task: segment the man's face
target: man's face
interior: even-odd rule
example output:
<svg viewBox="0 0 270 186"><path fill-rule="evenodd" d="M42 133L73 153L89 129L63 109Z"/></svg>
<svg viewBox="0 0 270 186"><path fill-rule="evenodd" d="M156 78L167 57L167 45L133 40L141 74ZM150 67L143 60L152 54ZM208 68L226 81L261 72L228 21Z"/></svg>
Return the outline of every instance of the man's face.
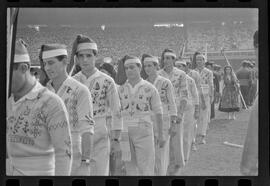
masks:
<svg viewBox="0 0 270 186"><path fill-rule="evenodd" d="M84 71L92 71L95 67L95 62L96 58L93 52L93 50L87 49L86 50L82 50L77 53L77 58L80 66L83 72Z"/></svg>
<svg viewBox="0 0 270 186"><path fill-rule="evenodd" d="M174 66L183 71L186 71L186 66L182 64L177 64Z"/></svg>
<svg viewBox="0 0 270 186"><path fill-rule="evenodd" d="M21 65L20 63L17 69L13 68L12 76L11 89L11 93L16 93L22 89L24 87L27 80L26 79L26 71L27 71L26 69L28 68L27 65L22 63Z"/></svg>
<svg viewBox="0 0 270 186"><path fill-rule="evenodd" d="M53 57L49 58L43 60L44 64L44 69L49 78L49 79L53 79L57 78L61 75L65 73L66 65L63 61L59 61L57 58Z"/></svg>
<svg viewBox="0 0 270 186"><path fill-rule="evenodd" d="M204 67L204 58L203 57L198 55L197 57L196 55L196 61L197 67L201 68Z"/></svg>
<svg viewBox="0 0 270 186"><path fill-rule="evenodd" d="M167 55L165 55L164 58L164 65L165 69L167 67L173 67L174 65L175 60L173 56Z"/></svg>
<svg viewBox="0 0 270 186"><path fill-rule="evenodd" d="M140 72L141 68L140 67L139 68L137 64L133 63L131 64L125 64L125 69L126 75L129 80L131 79L135 79L139 77L140 76Z"/></svg>
<svg viewBox="0 0 270 186"><path fill-rule="evenodd" d="M144 62L144 69L146 73L148 76L156 72L157 70L157 66L154 65L154 62L149 61L145 61L147 62Z"/></svg>

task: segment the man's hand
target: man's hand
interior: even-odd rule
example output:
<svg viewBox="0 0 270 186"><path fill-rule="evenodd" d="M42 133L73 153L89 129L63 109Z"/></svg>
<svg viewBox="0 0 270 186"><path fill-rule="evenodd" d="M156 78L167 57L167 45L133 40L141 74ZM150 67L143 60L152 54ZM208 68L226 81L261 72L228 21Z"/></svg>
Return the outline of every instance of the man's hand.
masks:
<svg viewBox="0 0 270 186"><path fill-rule="evenodd" d="M162 134L159 134L157 138L157 143L161 149L162 148L163 148L165 144L165 141Z"/></svg>
<svg viewBox="0 0 270 186"><path fill-rule="evenodd" d="M171 123L169 131L169 135L172 137L176 135L177 133L177 126L176 126L178 121L178 117L176 116L171 116Z"/></svg>

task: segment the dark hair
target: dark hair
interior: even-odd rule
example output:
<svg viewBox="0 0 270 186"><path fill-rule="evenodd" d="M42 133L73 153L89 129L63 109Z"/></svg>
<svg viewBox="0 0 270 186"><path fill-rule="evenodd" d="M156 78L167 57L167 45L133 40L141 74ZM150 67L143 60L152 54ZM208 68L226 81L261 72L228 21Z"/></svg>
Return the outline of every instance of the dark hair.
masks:
<svg viewBox="0 0 270 186"><path fill-rule="evenodd" d="M224 67L223 74L223 79L227 78L226 77L226 69L229 68L231 70L230 75L232 79L234 82L238 81L236 76L233 72L233 70L232 66L227 65L227 66Z"/></svg>
<svg viewBox="0 0 270 186"><path fill-rule="evenodd" d="M259 43L257 42L259 42L258 39L258 30L256 31L255 32L253 36L253 44L254 48L258 48Z"/></svg>
<svg viewBox="0 0 270 186"><path fill-rule="evenodd" d="M40 72L41 77L40 82L43 86L47 86L46 85L49 80L49 78L45 71L44 67L43 58L42 60L42 55L45 45L41 45L41 48L39 52L39 57L38 55L41 69L41 74ZM43 77L44 75L44 79Z"/></svg>
<svg viewBox="0 0 270 186"><path fill-rule="evenodd" d="M127 78L125 71L124 62L127 56L125 56L118 61L117 71L115 79L116 84L121 85L122 85L126 82Z"/></svg>
<svg viewBox="0 0 270 186"><path fill-rule="evenodd" d="M103 63L100 67L100 70L102 70L102 69L107 71L113 79L115 79L116 73L112 64L107 63Z"/></svg>
<svg viewBox="0 0 270 186"><path fill-rule="evenodd" d="M197 65L196 59L197 55L200 55L201 53L197 51L197 52L194 53L192 61L192 65L191 68L194 69L198 66Z"/></svg>

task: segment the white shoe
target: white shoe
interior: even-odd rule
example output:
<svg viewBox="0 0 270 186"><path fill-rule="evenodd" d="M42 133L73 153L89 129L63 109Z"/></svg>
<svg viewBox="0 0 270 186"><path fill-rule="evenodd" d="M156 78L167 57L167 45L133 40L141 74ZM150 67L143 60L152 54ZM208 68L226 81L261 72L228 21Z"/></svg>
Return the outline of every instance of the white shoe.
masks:
<svg viewBox="0 0 270 186"><path fill-rule="evenodd" d="M206 144L206 140L203 138L201 142L202 144Z"/></svg>

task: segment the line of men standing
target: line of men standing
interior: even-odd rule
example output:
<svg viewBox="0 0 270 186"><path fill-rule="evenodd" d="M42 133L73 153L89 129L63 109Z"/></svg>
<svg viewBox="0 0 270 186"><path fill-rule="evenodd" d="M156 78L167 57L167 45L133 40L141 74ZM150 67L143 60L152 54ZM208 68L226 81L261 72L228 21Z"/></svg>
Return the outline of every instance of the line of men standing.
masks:
<svg viewBox="0 0 270 186"><path fill-rule="evenodd" d="M110 155L114 154L116 159L123 163L127 175L180 175L180 170L188 161L192 144L206 144L205 139L210 118L211 104L214 98L213 72L205 68L205 57L200 54L196 56L196 69L192 70L190 62L178 58L173 50L165 49L162 54L160 63L157 57L147 54L143 56L142 60L134 56L127 55L120 61L117 76L125 80L117 85L112 77L98 70L95 66L95 60L98 53L97 45L90 37L78 35L73 44L71 58L74 62L75 67L79 66L81 70L72 77L67 72L68 63L66 46L61 44L47 44L41 46L40 56L41 66L45 73L46 81L41 83L48 88L43 87L30 73L30 60L26 45L22 40L16 41L15 59L13 67L12 91L7 110L7 146L8 152L7 175L99 175L106 176L115 174L110 166ZM174 65L179 64L179 69ZM107 120L110 115L112 120Z"/></svg>

